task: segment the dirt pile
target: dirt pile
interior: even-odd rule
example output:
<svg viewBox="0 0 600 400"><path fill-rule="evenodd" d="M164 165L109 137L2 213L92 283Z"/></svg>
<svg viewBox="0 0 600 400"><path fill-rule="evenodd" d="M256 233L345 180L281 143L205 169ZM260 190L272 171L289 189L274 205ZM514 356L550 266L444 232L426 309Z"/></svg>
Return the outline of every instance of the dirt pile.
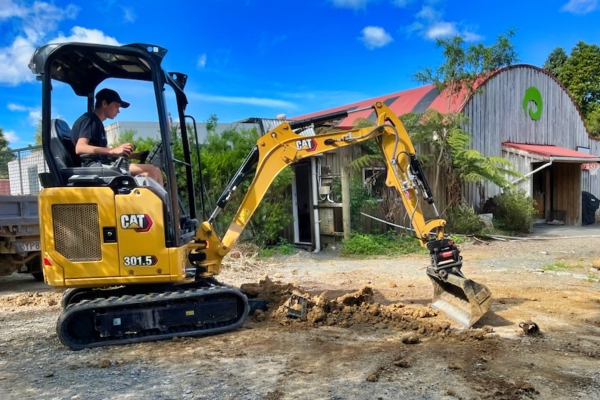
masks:
<svg viewBox="0 0 600 400"><path fill-rule="evenodd" d="M253 317L256 322L273 321L285 326L337 326L345 328L353 326L366 326L377 329L393 329L408 332L406 340L401 340L407 344L418 343L421 338L430 337L451 338L457 340L483 340L493 331L492 327L486 326L480 329L461 331L454 330L449 322L435 310L429 307L409 305L399 302L383 305L373 300L374 293L371 286L363 286L360 290L331 299L327 290L316 296L304 291L297 285L275 281L266 276L257 283L244 284L240 287L249 297L253 298L269 300L267 311L258 310L254 312Z"/></svg>
<svg viewBox="0 0 600 400"><path fill-rule="evenodd" d="M34 310L43 310L51 308L60 307L61 296L62 294L58 292L46 292L42 293L38 292L26 292L20 294L0 297L0 308L11 311Z"/></svg>

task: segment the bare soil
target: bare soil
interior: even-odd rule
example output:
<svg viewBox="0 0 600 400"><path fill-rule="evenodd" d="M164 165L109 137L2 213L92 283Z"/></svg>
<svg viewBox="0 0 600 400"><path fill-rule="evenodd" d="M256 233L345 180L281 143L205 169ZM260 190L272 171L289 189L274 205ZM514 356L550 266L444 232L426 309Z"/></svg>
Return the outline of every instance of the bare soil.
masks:
<svg viewBox="0 0 600 400"><path fill-rule="evenodd" d="M238 247L227 259L219 279L226 283L241 286L250 294L270 300L268 311L252 314L242 329L222 335L92 349L75 352L60 345L54 327L60 311L60 292L27 276L12 275L0 278L0 399L268 399L600 399L600 273L591 265L599 256L600 237L551 240L466 243L460 246L464 260L463 272L472 279L488 286L495 297L492 309L471 329L465 330L429 306L432 289L424 270L429 261L426 255L363 259L341 258L335 249L316 253L299 252L293 256L259 259L250 247ZM293 293L309 299L306 319L290 318L284 305ZM519 324L534 321L540 330L527 335Z"/></svg>

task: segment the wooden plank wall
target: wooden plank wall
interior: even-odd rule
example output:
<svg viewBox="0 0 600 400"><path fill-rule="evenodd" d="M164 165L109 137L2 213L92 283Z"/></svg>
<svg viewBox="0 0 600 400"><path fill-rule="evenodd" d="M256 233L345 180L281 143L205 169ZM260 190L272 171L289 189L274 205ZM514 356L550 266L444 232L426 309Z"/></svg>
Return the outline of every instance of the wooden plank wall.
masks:
<svg viewBox="0 0 600 400"><path fill-rule="evenodd" d="M581 182L579 178L581 168L579 164L569 163L556 163L551 166L552 170L553 189L552 196L552 206L554 210L564 210L566 213L565 225L581 225Z"/></svg>

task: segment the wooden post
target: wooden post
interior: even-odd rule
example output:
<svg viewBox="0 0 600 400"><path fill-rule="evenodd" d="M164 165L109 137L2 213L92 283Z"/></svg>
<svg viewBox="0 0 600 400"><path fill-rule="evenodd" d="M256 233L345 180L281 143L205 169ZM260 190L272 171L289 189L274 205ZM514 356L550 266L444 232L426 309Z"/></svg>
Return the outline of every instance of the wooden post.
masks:
<svg viewBox="0 0 600 400"><path fill-rule="evenodd" d="M350 239L351 233L351 222L350 199L350 176L349 165L351 161L351 156L352 152L350 147L345 147L340 150L340 157L341 161L340 163L341 179L342 201L342 207L343 227L344 239Z"/></svg>

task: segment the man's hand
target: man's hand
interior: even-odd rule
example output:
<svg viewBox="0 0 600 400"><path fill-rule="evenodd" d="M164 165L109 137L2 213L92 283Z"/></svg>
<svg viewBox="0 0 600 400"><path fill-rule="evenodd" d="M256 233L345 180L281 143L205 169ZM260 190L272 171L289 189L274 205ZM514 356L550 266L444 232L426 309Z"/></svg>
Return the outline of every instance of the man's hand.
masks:
<svg viewBox="0 0 600 400"><path fill-rule="evenodd" d="M112 155L117 156L130 157L130 156L133 151L135 147L130 143L125 143L115 148L110 149L109 154Z"/></svg>

